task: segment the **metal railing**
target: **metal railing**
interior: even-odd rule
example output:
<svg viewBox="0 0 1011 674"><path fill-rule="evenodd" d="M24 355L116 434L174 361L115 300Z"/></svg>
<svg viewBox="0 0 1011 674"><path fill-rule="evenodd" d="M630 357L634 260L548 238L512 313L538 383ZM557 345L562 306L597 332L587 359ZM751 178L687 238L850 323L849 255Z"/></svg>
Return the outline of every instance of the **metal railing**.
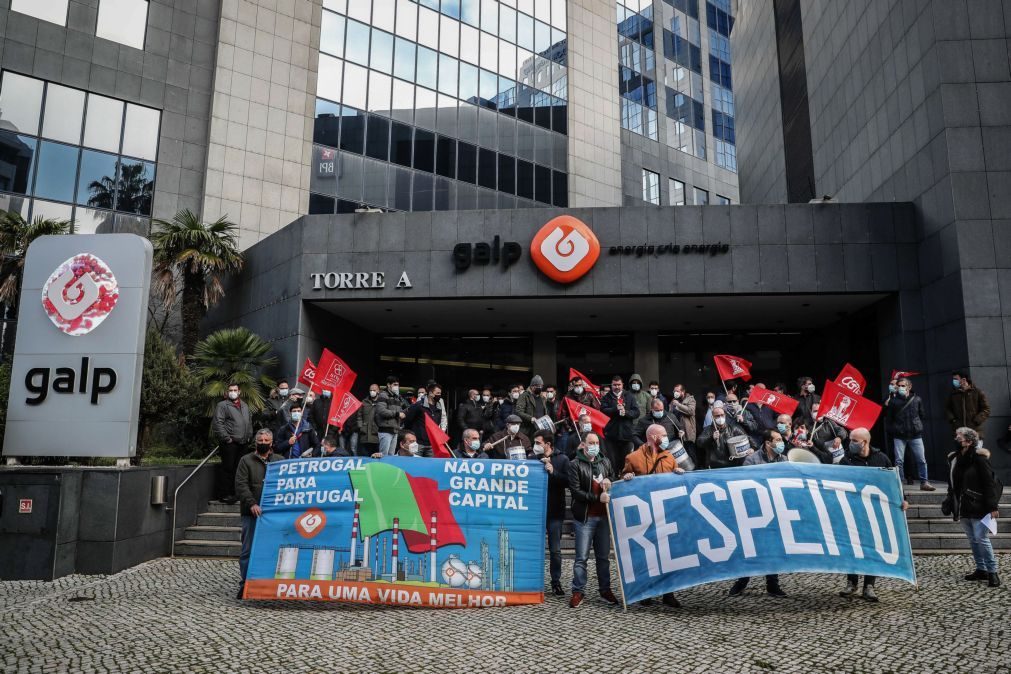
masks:
<svg viewBox="0 0 1011 674"><path fill-rule="evenodd" d="M190 473L185 479L181 481L174 491L173 501L171 509L172 513L171 545L170 552L170 557L174 558L174 551L176 539L176 524L177 504L179 492L194 475L217 453L219 446L215 446L211 451Z"/></svg>

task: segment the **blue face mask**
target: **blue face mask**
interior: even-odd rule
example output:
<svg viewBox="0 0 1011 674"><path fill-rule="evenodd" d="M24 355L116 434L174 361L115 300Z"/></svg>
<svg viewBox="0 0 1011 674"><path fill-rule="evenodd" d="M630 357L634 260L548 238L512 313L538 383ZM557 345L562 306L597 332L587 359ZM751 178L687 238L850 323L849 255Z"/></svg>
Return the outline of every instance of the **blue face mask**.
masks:
<svg viewBox="0 0 1011 674"><path fill-rule="evenodd" d="M653 417L659 419L663 417L664 413L665 412L661 411L654 410L652 413Z"/></svg>
<svg viewBox="0 0 1011 674"><path fill-rule="evenodd" d="M587 445L585 451L588 457L592 458L596 457L599 453L600 449L599 445Z"/></svg>
<svg viewBox="0 0 1011 674"><path fill-rule="evenodd" d="M478 440L473 440L469 442L469 447L472 451L476 451L479 449L480 445L480 441Z"/></svg>
<svg viewBox="0 0 1011 674"><path fill-rule="evenodd" d="M781 455L785 450L785 443L781 441L774 444L773 447L774 451L777 455Z"/></svg>
<svg viewBox="0 0 1011 674"><path fill-rule="evenodd" d="M659 446L663 449L667 449L670 443L669 442L669 438L665 437L660 441Z"/></svg>
<svg viewBox="0 0 1011 674"><path fill-rule="evenodd" d="M961 380L957 378L952 379L952 384L954 388L960 388L961 386Z"/></svg>
<svg viewBox="0 0 1011 674"><path fill-rule="evenodd" d="M777 430L781 433L786 433L788 429L787 425L784 423L777 423Z"/></svg>
<svg viewBox="0 0 1011 674"><path fill-rule="evenodd" d="M292 412L291 415L291 419L296 422L300 421L302 415L301 412Z"/></svg>

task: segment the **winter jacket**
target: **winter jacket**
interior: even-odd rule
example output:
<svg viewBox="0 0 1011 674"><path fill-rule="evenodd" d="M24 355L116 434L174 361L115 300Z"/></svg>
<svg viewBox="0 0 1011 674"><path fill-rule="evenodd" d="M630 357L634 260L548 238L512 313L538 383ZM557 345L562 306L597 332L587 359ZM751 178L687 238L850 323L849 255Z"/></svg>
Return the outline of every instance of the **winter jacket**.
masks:
<svg viewBox="0 0 1011 674"><path fill-rule="evenodd" d="M519 416L522 421L521 431L530 438L537 429L532 420L547 415L547 407L545 399L540 395L535 395L529 389L525 389L521 394L515 405L513 413Z"/></svg>
<svg viewBox="0 0 1011 674"><path fill-rule="evenodd" d="M896 396L889 399L886 408L889 432L892 438L909 439L922 438L926 417L922 400L918 395L914 394L907 399L901 396Z"/></svg>
<svg viewBox="0 0 1011 674"><path fill-rule="evenodd" d="M794 427L799 426L802 422L808 429L812 428L814 421L812 408L815 404L820 403L820 395L808 393L798 397L798 405L793 415Z"/></svg>
<svg viewBox="0 0 1011 674"><path fill-rule="evenodd" d="M512 446L521 445L529 454L531 447L530 438L521 432L511 438L497 444L493 444L500 440L509 436L508 430L504 429L497 432L484 441L494 445L488 453L489 458L498 459L508 459L507 449Z"/></svg>
<svg viewBox="0 0 1011 674"><path fill-rule="evenodd" d="M653 397L649 392L648 388L643 384L642 379L638 374L633 374L629 380L629 383L626 389L636 400L636 405L640 411L640 415L645 413L649 408L649 404ZM631 385L634 380L640 383L640 390L636 392L632 390Z"/></svg>
<svg viewBox="0 0 1011 674"><path fill-rule="evenodd" d="M826 417L821 420L817 429L811 438L813 445L809 449L816 454L823 464L833 464L832 447L834 443L834 439L838 437L842 441L842 446L844 453L846 450L846 445L849 435L848 431L843 427L830 420Z"/></svg>
<svg viewBox="0 0 1011 674"><path fill-rule="evenodd" d="M763 446L745 458L743 462L743 466L751 466L788 461L785 450L783 454L775 454L771 460L768 456Z"/></svg>
<svg viewBox="0 0 1011 674"><path fill-rule="evenodd" d="M731 457L730 449L727 443L727 439L734 436L747 435L744 429L733 420L729 418L724 428L719 428L714 424L704 428L696 441L696 450L698 462L697 468L719 468L742 465L742 459ZM719 440L713 438L715 431L719 431Z"/></svg>
<svg viewBox="0 0 1011 674"><path fill-rule="evenodd" d="M749 413L753 419L757 427L757 431L751 434L753 440L757 445L761 445L761 437L763 430L776 429L776 420L778 415L775 410L766 405L760 405L753 403L748 403L745 407L745 411Z"/></svg>
<svg viewBox="0 0 1011 674"><path fill-rule="evenodd" d="M305 405L303 409L303 418L307 418L314 428L320 431L324 432L328 425L329 409L333 398L320 395L314 399L313 403Z"/></svg>
<svg viewBox="0 0 1011 674"><path fill-rule="evenodd" d="M226 399L217 403L212 422L212 428L215 438L222 444L226 444L230 441L243 445L248 445L253 437L252 417L248 405L240 399L236 401Z"/></svg>
<svg viewBox="0 0 1011 674"><path fill-rule="evenodd" d="M425 427L424 416L427 415L435 421L438 426L442 418L442 411L439 406L431 407L425 397L416 402L407 409L404 421L404 428L409 430L415 435L420 446L431 447L431 442Z"/></svg>
<svg viewBox="0 0 1011 674"><path fill-rule="evenodd" d="M600 405L598 400L589 391L585 390L580 394L575 394L572 390L568 391L565 397L574 401L579 406L591 407L594 409L599 409Z"/></svg>
<svg viewBox="0 0 1011 674"><path fill-rule="evenodd" d="M987 514L997 510L1000 497L1000 488L989 460L991 452L983 447L965 454L953 452L948 455L949 471L948 480L950 501L945 501L952 509L953 519L957 521L962 517L970 519L980 519Z"/></svg>
<svg viewBox="0 0 1011 674"><path fill-rule="evenodd" d="M669 439L673 440L679 438L678 428L670 418L674 415L667 413L659 420L655 419L651 411L647 414L639 419L634 428L633 435L634 433L633 441L637 447L646 444L646 436L649 426L655 424L663 426L667 433Z"/></svg>
<svg viewBox="0 0 1011 674"><path fill-rule="evenodd" d="M568 475L569 489L572 497L571 504L573 518L581 522L586 522L588 506L592 502L599 502L599 496L593 493L592 484L594 477L599 476L603 479L613 479L614 475L609 460L600 453L592 461L581 451L577 457L569 462Z"/></svg>
<svg viewBox="0 0 1011 674"><path fill-rule="evenodd" d="M500 404L494 399L483 405L481 412L482 416L482 421L480 429L482 438L489 437L499 429L497 425Z"/></svg>
<svg viewBox="0 0 1011 674"><path fill-rule="evenodd" d="M692 395L685 393L681 400L672 397L669 402L668 409L677 421L678 424L685 433L684 441L694 443L697 437L697 430L696 413L697 411L695 398Z"/></svg>
<svg viewBox="0 0 1011 674"><path fill-rule="evenodd" d="M481 403L477 401L473 401L468 399L458 405L456 413L456 422L461 432L467 428L481 431L483 426L483 408Z"/></svg>
<svg viewBox="0 0 1011 674"><path fill-rule="evenodd" d="M386 388L381 390L376 402L375 417L379 433L397 434L401 427L401 421L398 414L406 411L408 406L405 400L400 396L391 392Z"/></svg>
<svg viewBox="0 0 1011 674"><path fill-rule="evenodd" d="M378 405L378 401L366 396L361 402L363 402L355 415L355 421L359 438L359 443L363 443L373 445L378 444L379 440L378 434L379 430L376 415L376 410Z"/></svg>
<svg viewBox="0 0 1011 674"><path fill-rule="evenodd" d="M555 450L549 458L553 469L548 479L548 486L546 520L564 520L566 516L566 490L569 486L569 470L570 460L566 455Z"/></svg>
<svg viewBox="0 0 1011 674"><path fill-rule="evenodd" d="M618 398L614 392L610 391L602 398L600 411L611 419L604 429L605 438L612 441L627 442L633 441L634 435L634 422L640 417L641 413L635 398L631 392L622 390L621 396L625 409L625 415L620 415L618 409Z"/></svg>
<svg viewBox="0 0 1011 674"><path fill-rule="evenodd" d="M457 449L456 454L457 458L464 459L486 459L490 458L486 452L480 450L472 456L467 454L465 448L461 445Z"/></svg>
<svg viewBox="0 0 1011 674"><path fill-rule="evenodd" d="M286 458L299 458L304 454L320 446L320 438L310 422L302 421L300 427L298 422L291 421L279 429L274 439L274 451ZM296 434L296 427L298 431L298 439L293 446L288 441Z"/></svg>
<svg viewBox="0 0 1011 674"><path fill-rule="evenodd" d="M504 429L506 425L506 420L510 415L514 414L515 402L508 397L503 400L499 406L499 415L496 424L496 430L500 431Z"/></svg>
<svg viewBox="0 0 1011 674"><path fill-rule="evenodd" d="M255 505L259 505L262 494L266 471L267 463L283 460L283 457L275 453L270 453L265 459L260 457L254 452L249 452L240 458L237 466L234 484L235 494L239 498L241 506L241 515L252 516L251 508Z"/></svg>
<svg viewBox="0 0 1011 674"><path fill-rule="evenodd" d="M891 469L893 465L887 454L876 448L872 447L870 452L866 458L848 451L841 461L840 465L864 467L873 467Z"/></svg>
<svg viewBox="0 0 1011 674"><path fill-rule="evenodd" d="M982 425L990 415L990 408L985 394L979 389L973 386L965 390L961 389L955 390L950 394L945 407L946 416L953 430L962 427L968 427L979 432L982 438Z"/></svg>
<svg viewBox="0 0 1011 674"><path fill-rule="evenodd" d="M645 475L669 473L674 472L677 466L677 462L671 453L665 449L655 453L647 444L643 444L625 457L625 462L620 475L630 473L637 475Z"/></svg>

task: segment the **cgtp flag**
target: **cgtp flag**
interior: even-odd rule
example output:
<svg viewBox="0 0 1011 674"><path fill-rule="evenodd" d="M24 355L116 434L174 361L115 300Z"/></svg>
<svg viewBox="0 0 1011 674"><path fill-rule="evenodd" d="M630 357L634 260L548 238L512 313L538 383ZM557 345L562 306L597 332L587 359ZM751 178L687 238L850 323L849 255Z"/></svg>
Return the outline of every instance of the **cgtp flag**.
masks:
<svg viewBox="0 0 1011 674"><path fill-rule="evenodd" d="M327 421L329 425L335 426L339 429L342 429L347 420L361 407L361 402L347 390L336 391L332 396L330 408Z"/></svg>
<svg viewBox="0 0 1011 674"><path fill-rule="evenodd" d="M876 403L830 381L826 381L819 408L818 419L827 418L850 430L861 427L869 429L873 426L881 412L881 406Z"/></svg>
<svg viewBox="0 0 1011 674"><path fill-rule="evenodd" d="M893 370L891 374L890 380L895 380L901 378L907 378L921 374L921 373L915 371L911 371Z"/></svg>
<svg viewBox="0 0 1011 674"><path fill-rule="evenodd" d="M342 359L327 349L323 349L314 380L318 388L331 390L335 394L340 391L349 391L358 375Z"/></svg>
<svg viewBox="0 0 1011 674"><path fill-rule="evenodd" d="M433 418L422 410L426 433L435 458L455 458L447 448L450 438L433 419Z"/></svg>
<svg viewBox="0 0 1011 674"><path fill-rule="evenodd" d="M855 367L847 362L835 379L834 383L847 390L857 395L862 395L866 387L866 379Z"/></svg>
<svg viewBox="0 0 1011 674"><path fill-rule="evenodd" d="M576 378L580 379L584 382L584 386L591 392L593 396L599 400L600 396L600 388L592 383L587 377L577 370L570 368L569 371L569 382Z"/></svg>
<svg viewBox="0 0 1011 674"><path fill-rule="evenodd" d="M760 403L780 414L786 414L792 416L798 405L798 400L781 394L763 387L754 387L749 395L748 400L749 403Z"/></svg>
<svg viewBox="0 0 1011 674"><path fill-rule="evenodd" d="M579 417L585 414L589 416L592 430L603 440L603 430L610 420L606 415L595 408L581 404L567 397L563 399L564 401L566 410L574 425L578 424ZM584 435L580 429L578 432L581 438Z"/></svg>
<svg viewBox="0 0 1011 674"><path fill-rule="evenodd" d="M720 377L724 381L737 378L747 381L751 380L750 367L753 366L751 362L739 357L730 355L714 355L714 362Z"/></svg>
<svg viewBox="0 0 1011 674"><path fill-rule="evenodd" d="M307 384L310 388L314 387L317 367L308 357L298 377L298 381Z"/></svg>

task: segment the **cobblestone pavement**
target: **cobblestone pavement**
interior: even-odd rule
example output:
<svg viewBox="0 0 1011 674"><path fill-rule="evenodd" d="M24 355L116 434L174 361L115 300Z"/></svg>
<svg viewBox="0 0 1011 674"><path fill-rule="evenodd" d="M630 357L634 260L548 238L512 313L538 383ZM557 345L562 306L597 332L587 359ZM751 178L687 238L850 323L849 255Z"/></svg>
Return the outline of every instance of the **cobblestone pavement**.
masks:
<svg viewBox="0 0 1011 674"><path fill-rule="evenodd" d="M969 555L916 558L920 588L887 579L878 580L879 605L838 597L842 576L793 575L782 578L788 599L777 600L764 596L764 583L757 578L743 597L727 598L728 582L680 592L682 610L635 606L626 613L597 599L591 561L589 600L576 610L568 608L567 599L548 596L544 605L495 609L439 610L290 602L242 602L235 599L237 563L217 560L160 559L112 576L75 576L52 583L0 582L0 672L578 672L582 673L667 671L676 672L1011 672L1011 590L966 582L960 577L972 567ZM1003 568L1011 571L1011 554L1000 559ZM563 566L567 585L571 568L570 558Z"/></svg>

